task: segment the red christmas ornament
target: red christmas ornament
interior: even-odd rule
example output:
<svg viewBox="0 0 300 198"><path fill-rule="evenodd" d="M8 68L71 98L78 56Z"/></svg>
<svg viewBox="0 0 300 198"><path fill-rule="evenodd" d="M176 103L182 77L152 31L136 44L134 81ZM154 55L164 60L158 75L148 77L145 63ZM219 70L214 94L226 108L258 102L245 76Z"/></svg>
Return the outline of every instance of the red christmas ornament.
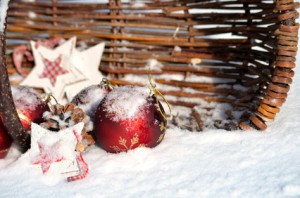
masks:
<svg viewBox="0 0 300 198"><path fill-rule="evenodd" d="M150 96L148 88L142 87L124 86L110 92L102 101L98 107L95 117L94 125L96 140L100 147L109 152L115 153L132 149L143 146L148 147L154 147L160 143L165 136L166 122L163 115L164 111L160 103L156 100L155 96Z"/></svg>
<svg viewBox="0 0 300 198"><path fill-rule="evenodd" d="M13 86L12 89L12 93L15 106L19 117L22 124L26 131L30 131L31 126L31 122L34 122L38 124L44 121L45 120L41 117L45 111L49 111L49 106L48 108L47 102L43 101L38 93L34 90L30 88L23 86Z"/></svg>
<svg viewBox="0 0 300 198"><path fill-rule="evenodd" d="M109 81L105 78L104 77L100 84L96 85L92 85L82 90L73 98L71 102L80 108L93 120L98 106L102 100L112 89L112 87Z"/></svg>
<svg viewBox="0 0 300 198"><path fill-rule="evenodd" d="M5 157L7 154L12 143L12 139L11 138L8 134L7 131L4 126L2 122L1 117L0 118L0 159L5 158Z"/></svg>

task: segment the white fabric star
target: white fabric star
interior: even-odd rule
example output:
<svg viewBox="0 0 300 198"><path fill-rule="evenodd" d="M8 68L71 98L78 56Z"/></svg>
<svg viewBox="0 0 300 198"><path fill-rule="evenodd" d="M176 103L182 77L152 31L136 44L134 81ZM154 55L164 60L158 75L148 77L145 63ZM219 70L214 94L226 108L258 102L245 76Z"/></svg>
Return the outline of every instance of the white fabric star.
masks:
<svg viewBox="0 0 300 198"><path fill-rule="evenodd" d="M85 80L76 82L66 86L65 90L67 98L70 102L73 98L73 97L83 89L91 85L99 84L103 77L101 73L99 71L99 67L103 52L104 51L105 43L100 43L84 51L79 51L75 49L73 52L72 56L70 59L71 64L75 67L82 72L82 73L86 78Z"/></svg>
<svg viewBox="0 0 300 198"><path fill-rule="evenodd" d="M29 151L28 151L31 162L33 164L41 165L42 170L44 174L57 174L68 173L72 172L76 174L79 170L79 168L76 161L77 153L75 150L78 141L77 140L76 136L80 135L84 125L82 122L69 128L62 130L58 132L53 132L46 129L32 122L31 129L31 147Z"/></svg>
<svg viewBox="0 0 300 198"><path fill-rule="evenodd" d="M42 46L36 47L36 42L31 41L31 45L35 61L36 66L32 70L30 74L25 78L21 85L33 87L38 88L43 88L45 92L50 93L57 99L60 100L64 97L64 87L69 84L74 83L83 80L87 77L83 76L80 71L72 66L69 61L71 55L75 49L76 37L73 37L67 41L63 44L52 50ZM62 61L61 66L63 69L69 71L64 74L57 76L55 85L51 84L50 78L42 78L41 75L43 73L45 66L43 59L45 58L51 61L55 61L59 56L62 56Z"/></svg>

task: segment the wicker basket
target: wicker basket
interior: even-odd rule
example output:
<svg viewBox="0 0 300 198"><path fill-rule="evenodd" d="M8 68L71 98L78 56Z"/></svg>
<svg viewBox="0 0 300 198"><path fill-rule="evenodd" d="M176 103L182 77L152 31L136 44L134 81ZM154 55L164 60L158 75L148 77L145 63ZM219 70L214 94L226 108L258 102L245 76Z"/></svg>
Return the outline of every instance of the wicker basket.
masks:
<svg viewBox="0 0 300 198"><path fill-rule="evenodd" d="M47 0L25 1L12 0L9 6L7 32L7 70L9 75L16 73L10 53L15 46L33 40L55 37L69 38L75 36L89 46L105 41L106 47L99 70L104 74L114 83L120 85L142 85L140 79L147 79L149 60L155 60L156 66L150 71L156 83L176 111L185 112L175 116L173 123L193 131L200 131L207 127L223 128L228 130L253 128L263 130L267 128L266 122L273 121L280 108L285 101L294 75L295 59L297 51L299 25L294 22L299 15L296 9L300 5L292 0L163 0L129 0L125 1L117 0L110 0L105 3L94 3L70 1ZM4 120L13 138L19 140L21 148L28 149L28 137L25 133L18 119L11 97L5 65L2 61L1 72L1 110ZM23 62L25 72L29 73L34 64L29 62ZM223 114L226 118L220 119L214 114Z"/></svg>

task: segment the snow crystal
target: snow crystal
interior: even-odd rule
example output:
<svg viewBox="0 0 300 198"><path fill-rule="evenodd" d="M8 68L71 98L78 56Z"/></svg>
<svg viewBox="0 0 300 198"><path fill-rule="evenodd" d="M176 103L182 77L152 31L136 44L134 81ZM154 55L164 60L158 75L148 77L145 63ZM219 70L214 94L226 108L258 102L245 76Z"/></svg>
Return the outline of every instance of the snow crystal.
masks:
<svg viewBox="0 0 300 198"><path fill-rule="evenodd" d="M104 104L105 110L106 111L110 114L114 115L112 119L117 122L118 121L127 120L125 119L131 118L135 118L139 116L139 109L144 106L147 102L147 98L149 97L149 89L145 87L141 87L123 86L125 87L121 87L114 90L108 94Z"/></svg>
<svg viewBox="0 0 300 198"><path fill-rule="evenodd" d="M26 24L30 25L34 25L35 23L33 21L29 20L30 21L26 21Z"/></svg>
<svg viewBox="0 0 300 198"><path fill-rule="evenodd" d="M35 110L37 106L38 106L41 104L42 100L41 100L39 95L34 89L22 86L12 86L11 89L13 97L14 102L17 107L21 110L27 109L28 110Z"/></svg>
<svg viewBox="0 0 300 198"><path fill-rule="evenodd" d="M83 51L88 48L88 46L86 42L87 41L79 41L78 43L77 41L78 48L77 46L77 50L82 51Z"/></svg>
<svg viewBox="0 0 300 198"><path fill-rule="evenodd" d="M131 3L131 7L136 8L141 8L146 6L147 5L139 0L135 1L132 1Z"/></svg>
<svg viewBox="0 0 300 198"><path fill-rule="evenodd" d="M8 6L9 0L1 0L0 3L0 32L3 32L4 30L4 26L5 20L7 13Z"/></svg>
<svg viewBox="0 0 300 198"><path fill-rule="evenodd" d="M36 18L37 16L38 15L34 12L30 11L28 13L29 18Z"/></svg>
<svg viewBox="0 0 300 198"><path fill-rule="evenodd" d="M164 65L155 59L149 59L147 62L146 68L149 68L149 70L161 71L161 69L163 66Z"/></svg>
<svg viewBox="0 0 300 198"><path fill-rule="evenodd" d="M233 86L234 89L239 91L243 91L243 92L248 90L248 88L239 84L237 84Z"/></svg>
<svg viewBox="0 0 300 198"><path fill-rule="evenodd" d="M299 197L300 195L300 185L292 185L290 184L288 185L283 188L284 193L286 193L284 194L288 196L292 196Z"/></svg>
<svg viewBox="0 0 300 198"><path fill-rule="evenodd" d="M182 48L178 46L175 46L174 49L174 51L179 52L183 51L182 50Z"/></svg>

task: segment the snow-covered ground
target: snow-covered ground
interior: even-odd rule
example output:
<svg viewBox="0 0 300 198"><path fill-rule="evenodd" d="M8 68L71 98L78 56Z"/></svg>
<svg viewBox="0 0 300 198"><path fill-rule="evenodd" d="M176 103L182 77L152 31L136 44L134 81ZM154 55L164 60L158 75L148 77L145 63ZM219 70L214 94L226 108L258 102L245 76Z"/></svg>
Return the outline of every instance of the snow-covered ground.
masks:
<svg viewBox="0 0 300 198"><path fill-rule="evenodd" d="M40 169L29 164L27 158L20 155L16 149L12 149L6 159L0 160L0 197L79 197L202 197L291 197L300 197L300 124L299 120L300 112L300 95L297 89L300 85L300 69L299 66L296 70L296 75L288 99L274 123L264 133L255 131L245 132L238 131L230 132L219 130L213 130L202 133L191 133L175 128L168 129L165 139L160 145L153 149L141 148L126 153L110 154L95 146L84 156L90 167L90 174L86 179L70 183L63 180L53 183L50 178L45 179ZM298 57L298 66L300 65L299 56Z"/></svg>
<svg viewBox="0 0 300 198"><path fill-rule="evenodd" d="M219 130L212 130L201 133L192 133L175 128L168 129L165 139L160 145L153 149L141 148L126 153L114 154L109 154L97 147L93 147L84 156L90 167L90 174L86 179L69 183L63 180L54 182L49 178L45 179L40 169L29 164L26 155L21 155L16 149L12 148L6 159L0 160L0 197L32 198L37 197L73 197L77 198L88 197L137 197L169 197L252 197L270 198L283 197L300 197L300 124L299 120L300 112L300 94L297 90L300 86L300 56L298 55L296 74L289 96L275 122L270 125L266 132L251 131L247 132L238 131L230 132Z"/></svg>

